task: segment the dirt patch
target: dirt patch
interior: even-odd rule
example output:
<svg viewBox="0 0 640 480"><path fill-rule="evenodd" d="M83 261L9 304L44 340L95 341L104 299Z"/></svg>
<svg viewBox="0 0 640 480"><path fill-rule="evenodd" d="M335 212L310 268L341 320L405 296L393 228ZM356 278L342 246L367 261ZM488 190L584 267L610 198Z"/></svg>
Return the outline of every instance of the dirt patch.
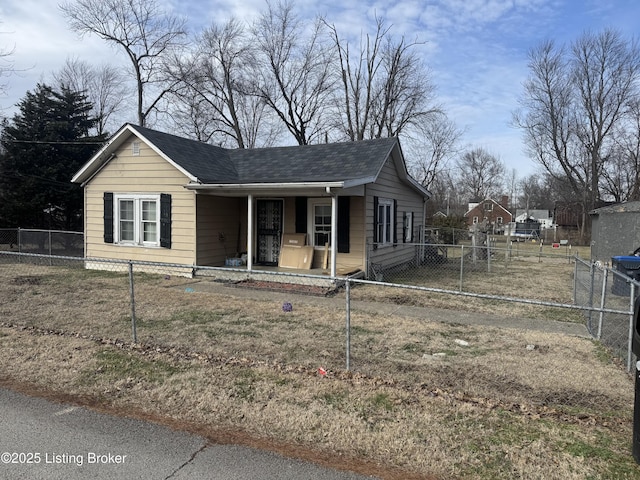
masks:
<svg viewBox="0 0 640 480"><path fill-rule="evenodd" d="M323 287L311 285L295 284L290 283L272 282L253 280L246 280L229 284L228 286L239 288L253 289L257 290L308 295L323 297L332 296L336 294L338 290L334 287Z"/></svg>
<svg viewBox="0 0 640 480"><path fill-rule="evenodd" d="M37 276L20 276L12 279L11 284L20 286L24 285L42 285L42 278Z"/></svg>

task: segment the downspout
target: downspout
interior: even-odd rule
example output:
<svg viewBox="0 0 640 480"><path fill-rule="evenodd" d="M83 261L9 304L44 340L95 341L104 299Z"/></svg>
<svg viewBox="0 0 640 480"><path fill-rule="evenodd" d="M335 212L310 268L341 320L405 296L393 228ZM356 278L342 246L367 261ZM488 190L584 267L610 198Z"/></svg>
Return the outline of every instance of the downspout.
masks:
<svg viewBox="0 0 640 480"><path fill-rule="evenodd" d="M331 213L332 211L331 220L331 270L330 275L333 279L336 277L337 267L337 218L338 212L337 203L337 195L331 192L331 188L327 186L326 191L327 194L331 195Z"/></svg>
<svg viewBox="0 0 640 480"><path fill-rule="evenodd" d="M253 195L249 192L247 199L247 219L248 223L247 230L247 270L252 272L253 266Z"/></svg>

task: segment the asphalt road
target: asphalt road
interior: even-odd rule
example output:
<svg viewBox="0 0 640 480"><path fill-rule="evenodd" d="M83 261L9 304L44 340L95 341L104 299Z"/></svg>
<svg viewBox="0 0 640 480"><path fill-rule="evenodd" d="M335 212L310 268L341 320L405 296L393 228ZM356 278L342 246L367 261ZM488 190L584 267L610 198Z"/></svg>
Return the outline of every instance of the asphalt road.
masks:
<svg viewBox="0 0 640 480"><path fill-rule="evenodd" d="M242 446L209 444L203 437L173 430L156 424L101 414L84 408L56 403L0 388L0 479L63 479L67 480L82 479L100 480L105 479L222 479L226 480L273 479L356 480L371 478L351 473L331 470L313 464L287 458L271 453Z"/></svg>

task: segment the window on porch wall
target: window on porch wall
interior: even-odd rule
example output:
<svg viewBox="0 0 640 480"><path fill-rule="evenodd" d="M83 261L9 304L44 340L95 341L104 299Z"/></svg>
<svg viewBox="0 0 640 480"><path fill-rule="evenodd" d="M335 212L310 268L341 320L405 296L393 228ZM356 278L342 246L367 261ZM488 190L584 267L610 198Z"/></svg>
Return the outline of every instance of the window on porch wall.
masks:
<svg viewBox="0 0 640 480"><path fill-rule="evenodd" d="M314 209L313 216L313 246L323 246L327 243L330 243L331 235L331 205L317 204L312 208Z"/></svg>
<svg viewBox="0 0 640 480"><path fill-rule="evenodd" d="M296 233L307 233L307 243L322 249L326 243L331 244L332 233L331 229L332 217L332 206L331 199L325 198L318 198L296 197L296 215L295 223ZM335 248L337 253L350 253L350 196L340 196L337 200L337 244Z"/></svg>

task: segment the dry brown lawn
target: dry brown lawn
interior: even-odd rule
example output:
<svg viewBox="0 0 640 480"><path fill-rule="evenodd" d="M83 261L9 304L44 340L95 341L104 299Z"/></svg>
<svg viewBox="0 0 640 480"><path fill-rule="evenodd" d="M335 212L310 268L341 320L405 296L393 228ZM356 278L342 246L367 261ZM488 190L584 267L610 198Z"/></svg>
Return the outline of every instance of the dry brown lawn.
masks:
<svg viewBox="0 0 640 480"><path fill-rule="evenodd" d="M426 310L423 318L352 311L352 371L345 372L344 298L322 299L295 298L292 312L284 312L280 295L242 294L236 289L212 288L210 293L188 279L145 274L135 276L138 344L132 344L128 279L121 274L55 267L7 264L0 266L0 350L3 360L1 383L59 396L104 409L130 412L207 434L215 441L233 441L254 444L387 478L520 478L533 479L640 478L640 472L631 455L633 380L598 343L583 338L533 331L441 323ZM385 295L378 289L359 287L353 290L358 298L460 308L503 308L515 316L533 312L468 301L446 304L446 296L397 297L398 291ZM564 298L570 287L571 266L544 266L552 287L546 298ZM329 371L325 377L317 372L320 366Z"/></svg>

